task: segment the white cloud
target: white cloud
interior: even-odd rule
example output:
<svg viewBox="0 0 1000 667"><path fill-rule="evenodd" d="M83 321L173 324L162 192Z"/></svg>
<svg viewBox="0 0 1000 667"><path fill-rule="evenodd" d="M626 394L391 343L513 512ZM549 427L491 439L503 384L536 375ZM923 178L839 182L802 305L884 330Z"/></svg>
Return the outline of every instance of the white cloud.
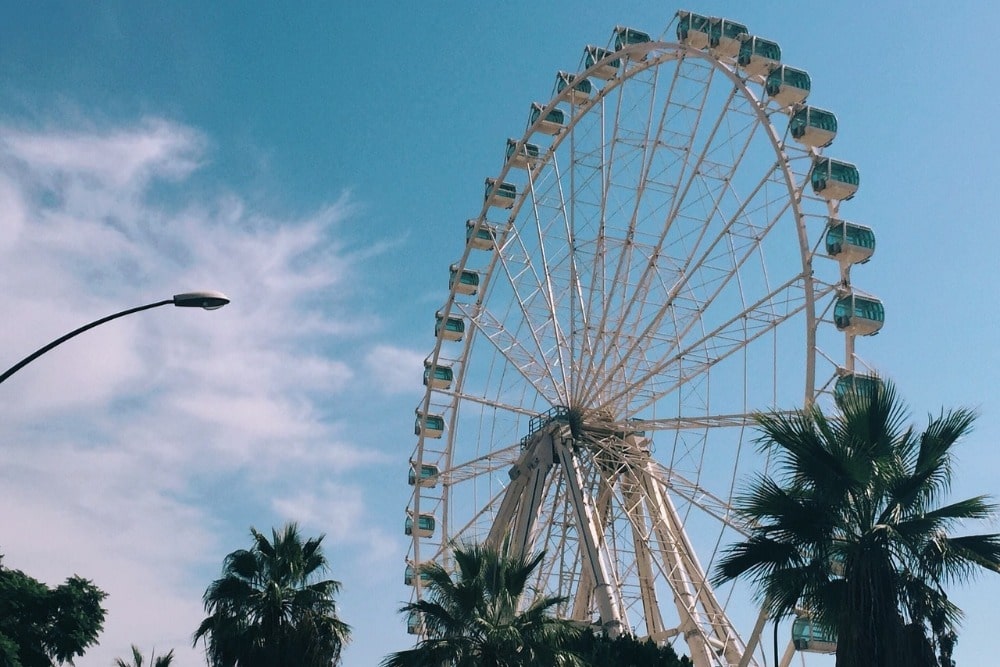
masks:
<svg viewBox="0 0 1000 667"><path fill-rule="evenodd" d="M136 126L103 131L83 130L40 133L5 128L3 143L7 158L23 163L36 178L42 177L42 184L52 187L53 183L63 177L89 185L85 190L118 189L134 190L143 188L151 179L179 179L188 175L199 166L203 155L204 139L194 130L162 119L147 118Z"/></svg>
<svg viewBox="0 0 1000 667"><path fill-rule="evenodd" d="M303 526L325 529L327 550L334 544L358 544L363 546L358 552L363 554L364 564L367 568L396 564L400 555L399 544L385 532L384 527L372 523L367 510L367 502L363 490L355 485L326 482L311 490L298 490L292 494L274 499L273 504L277 513L287 521L299 521Z"/></svg>
<svg viewBox="0 0 1000 667"><path fill-rule="evenodd" d="M195 130L161 119L146 119L125 127L44 131L0 126L0 293L4 294L5 326L0 329L3 368L78 325L121 309L202 288L226 291L233 303L217 312L163 307L108 323L48 353L0 386L0 423L4 424L4 465L0 467L0 507L0 536L4 563L55 584L77 571L108 591L108 618L102 640L77 665L108 665L132 643L176 652L181 665L201 662L189 639L201 616L200 596L228 551L245 546L248 525L294 518L356 557L336 559L362 566L399 560L399 544L373 522L364 488L352 475L388 464L384 452L359 439L369 435L330 407L335 397L358 393L359 358L381 370L388 388L419 383L420 356L388 345L341 360L333 352L338 341L357 350L380 324L353 288L358 263L378 255L379 246L359 247L346 238L343 224L355 209L347 196L304 216L278 219L256 211L240 197L224 190L196 201L149 194L163 180L186 183L208 159L208 140Z"/></svg>
<svg viewBox="0 0 1000 667"><path fill-rule="evenodd" d="M423 362L426 356L426 352L422 353L389 345L382 344L374 346L365 357L365 362L372 374L377 379L379 387L383 392L391 394L395 393L412 392L421 388L421 379L423 371Z"/></svg>

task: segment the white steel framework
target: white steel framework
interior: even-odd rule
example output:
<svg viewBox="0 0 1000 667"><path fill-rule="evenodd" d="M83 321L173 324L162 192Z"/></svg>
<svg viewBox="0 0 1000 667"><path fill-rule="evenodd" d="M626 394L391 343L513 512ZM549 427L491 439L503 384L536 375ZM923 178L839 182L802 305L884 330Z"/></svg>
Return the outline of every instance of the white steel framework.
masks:
<svg viewBox="0 0 1000 667"><path fill-rule="evenodd" d="M729 508L739 480L768 464L752 448L751 416L757 410L797 410L832 389L835 378L855 368L853 335L846 345L830 321L831 303L849 287L849 267L826 258L822 238L828 219L837 217L839 203L822 200L809 189L809 170L822 149L794 143L786 130L791 112L762 94L761 77L749 76L733 60L663 38L614 50L572 76L574 83L590 78L589 94L567 86L536 108L521 138L511 141L512 158L489 180L491 191L468 228L474 239L451 269L479 274L475 291L454 284L438 314L465 322L460 342L439 334L426 364L451 368L453 381L428 384L417 413L445 418L440 440L419 425L410 466L439 470L434 484L414 484L408 516L433 515L437 526L430 537L414 531L407 560L411 568L432 560L448 566L453 544L484 541L520 552L546 551L536 584L539 592L566 596L560 613L615 634L623 632L678 642L698 667L753 664L761 624L746 589L735 586L715 591L707 582L717 551L744 532ZM511 197L497 195L503 182L517 189ZM411 578L415 597L421 595L420 577Z"/></svg>

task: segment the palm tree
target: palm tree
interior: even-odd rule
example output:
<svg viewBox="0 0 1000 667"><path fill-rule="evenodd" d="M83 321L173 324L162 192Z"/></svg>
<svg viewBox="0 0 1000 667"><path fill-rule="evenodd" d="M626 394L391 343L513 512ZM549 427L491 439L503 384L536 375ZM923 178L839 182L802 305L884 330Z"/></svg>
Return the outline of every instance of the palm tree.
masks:
<svg viewBox="0 0 1000 667"><path fill-rule="evenodd" d="M283 665L302 667L328 667L338 664L342 647L350 640L350 628L338 618L334 598L340 588L340 581L319 578L329 567L321 547L323 536L303 540L295 523L288 523L280 532L272 529L272 540L251 527L253 546L248 550L236 550L226 557L221 578L214 581L205 591L204 604L207 614L194 636L194 645L204 639L209 663L213 667L273 667Z"/></svg>
<svg viewBox="0 0 1000 667"><path fill-rule="evenodd" d="M553 617L550 612L565 599L557 597L540 597L521 610L522 597L528 589L528 580L544 555L538 554L530 558L507 556L495 549L476 545L453 550L458 570L456 580L438 564L427 564L420 569L427 577L427 597L399 609L403 613L419 615L428 638L419 642L415 648L392 654L381 662L382 667L515 667L545 665L556 667L583 666L583 661L569 644L580 635L580 629L575 622Z"/></svg>
<svg viewBox="0 0 1000 667"><path fill-rule="evenodd" d="M120 658L116 659L115 663L115 667L143 667L144 659L140 651L137 646L133 645L131 647L133 657L133 661L130 663ZM155 657L155 651L150 655L149 667L170 667L173 661L173 649L164 655L159 657Z"/></svg>
<svg viewBox="0 0 1000 667"><path fill-rule="evenodd" d="M1000 572L1000 534L957 536L951 533L962 521L995 518L997 507L984 495L941 506L951 487L954 445L970 431L976 415L965 409L943 412L920 433L906 423L910 417L891 384L879 382L845 395L832 418L816 407L796 413L758 415L762 448L776 453L780 477L760 476L736 503L736 511L751 526L749 539L730 546L713 575L717 584L745 575L756 584L759 600L774 620L807 611L820 625L837 630L837 667L950 666L960 610L948 600L944 586L968 581L982 568Z"/></svg>

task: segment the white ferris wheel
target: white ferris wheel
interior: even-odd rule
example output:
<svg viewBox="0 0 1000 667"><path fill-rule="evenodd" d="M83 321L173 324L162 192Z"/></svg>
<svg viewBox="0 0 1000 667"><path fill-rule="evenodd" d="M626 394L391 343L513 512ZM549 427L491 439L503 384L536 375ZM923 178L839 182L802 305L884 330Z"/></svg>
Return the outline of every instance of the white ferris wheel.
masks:
<svg viewBox="0 0 1000 667"><path fill-rule="evenodd" d="M867 261L875 248L872 229L841 219L840 203L853 197L860 181L855 165L824 155L838 131L835 115L812 104L810 76L782 62L779 44L752 34L741 23L681 11L660 38L619 26L606 47L586 46L578 72L558 72L550 99L527 104L527 124L521 136L509 139L500 170L486 179L483 206L465 225L465 247L450 268L447 297L434 318L434 345L425 362L425 393L417 409L404 532L411 538L404 579L416 598L422 594L419 566L432 560L447 566L454 544L492 543L520 552L546 551L535 585L543 592L567 597L560 614L617 633L677 642L697 666L754 665L762 622L744 588L713 589L706 581L720 551L745 530L732 516L729 503L749 474L768 466L755 447L752 415L759 410L794 410L874 378L854 353L854 337L876 333L885 318L881 302L851 286L850 266ZM832 642L807 626L788 650L830 650ZM422 634L420 618L411 617L408 630Z"/></svg>

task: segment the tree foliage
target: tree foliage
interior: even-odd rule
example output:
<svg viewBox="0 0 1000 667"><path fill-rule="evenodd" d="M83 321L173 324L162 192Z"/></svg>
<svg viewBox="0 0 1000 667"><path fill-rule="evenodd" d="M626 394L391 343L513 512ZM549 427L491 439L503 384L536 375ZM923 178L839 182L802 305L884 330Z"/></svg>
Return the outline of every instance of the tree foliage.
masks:
<svg viewBox="0 0 1000 667"><path fill-rule="evenodd" d="M693 667L690 660L687 656L679 657L670 645L658 646L651 640L641 640L629 635L623 635L612 639L600 633L595 633L589 629L580 635L579 639L574 644L574 648L583 658L588 667Z"/></svg>
<svg viewBox="0 0 1000 667"><path fill-rule="evenodd" d="M106 612L101 603L107 595L90 581L74 575L57 587L51 588L20 571L3 568L0 555L0 663L7 667L50 667L55 664L72 663L73 659L83 655L86 648L94 644L103 627Z"/></svg>
<svg viewBox="0 0 1000 667"><path fill-rule="evenodd" d="M211 584L204 594L204 606L208 614L194 634L194 645L204 639L209 664L213 667L273 667L286 665L298 667L328 667L339 664L341 649L350 640L350 628L338 618L334 596L340 591L340 581L319 578L329 567L320 545L324 537L303 539L296 524L290 522L280 532L272 529L272 540L251 527L253 543L250 549L233 551L225 559L222 577Z"/></svg>
<svg viewBox="0 0 1000 667"><path fill-rule="evenodd" d="M774 619L807 609L819 623L837 630L837 667L951 666L960 610L946 597L945 586L969 580L983 568L1000 572L1000 535L955 535L954 530L964 522L995 518L997 508L986 495L945 504L951 485L955 444L970 431L976 415L965 409L943 412L920 431L907 424L909 417L892 384L875 383L846 395L830 418L817 407L799 413L758 415L762 448L777 457L779 477L760 475L735 507L751 528L750 538L731 546L715 570L715 582L746 576L756 584L760 601Z"/></svg>
<svg viewBox="0 0 1000 667"><path fill-rule="evenodd" d="M384 667L530 667L544 665L555 667L581 667L585 664L572 645L581 632L576 623L554 617L551 612L564 598L540 596L523 608L522 603L532 573L541 561L542 553L530 558L508 556L495 549L475 545L454 549L457 578L436 563L428 563L420 568L427 578L425 598L400 608L402 613L419 615L427 636L415 648L391 654L380 663Z"/></svg>
<svg viewBox="0 0 1000 667"><path fill-rule="evenodd" d="M115 667L142 667L146 663L138 646L132 645L131 648L133 658L131 663L119 658L115 662ZM148 663L149 667L170 667L174 657L172 649L167 653L158 657L155 656L155 650L151 655Z"/></svg>

